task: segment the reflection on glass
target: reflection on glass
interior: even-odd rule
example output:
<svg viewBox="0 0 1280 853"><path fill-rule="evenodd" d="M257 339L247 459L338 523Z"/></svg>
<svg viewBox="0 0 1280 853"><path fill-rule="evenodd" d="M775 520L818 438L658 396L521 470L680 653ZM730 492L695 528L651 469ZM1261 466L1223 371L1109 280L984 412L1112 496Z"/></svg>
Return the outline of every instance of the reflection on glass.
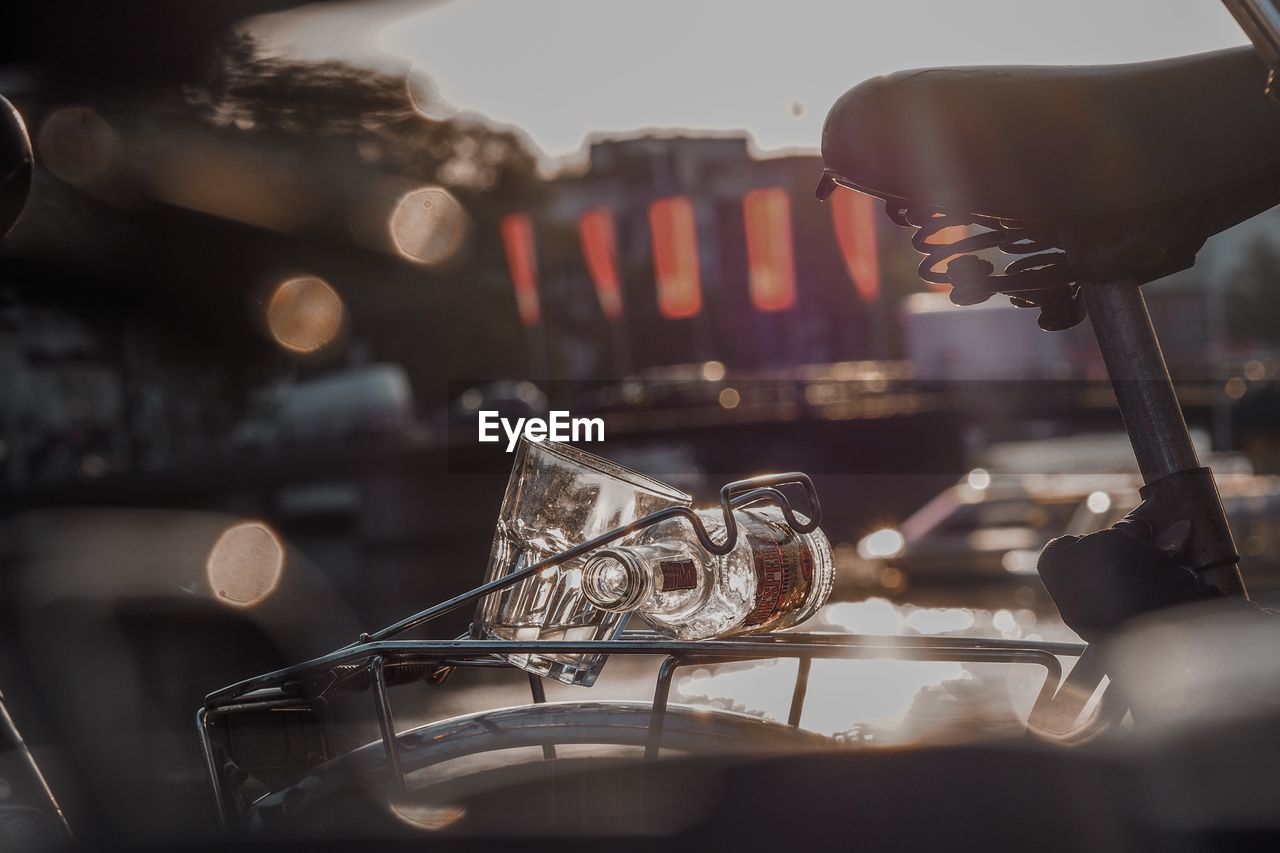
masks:
<svg viewBox="0 0 1280 853"><path fill-rule="evenodd" d="M566 445L521 440L504 498L485 581L523 568L663 508L691 503L688 495L621 466ZM622 623L623 614L606 613L589 606L581 592L582 558L547 569L506 590L486 597L477 611L476 628L482 637L517 640L596 640L613 638ZM603 667L605 656L521 654L506 657L509 663L568 684L592 685Z"/></svg>

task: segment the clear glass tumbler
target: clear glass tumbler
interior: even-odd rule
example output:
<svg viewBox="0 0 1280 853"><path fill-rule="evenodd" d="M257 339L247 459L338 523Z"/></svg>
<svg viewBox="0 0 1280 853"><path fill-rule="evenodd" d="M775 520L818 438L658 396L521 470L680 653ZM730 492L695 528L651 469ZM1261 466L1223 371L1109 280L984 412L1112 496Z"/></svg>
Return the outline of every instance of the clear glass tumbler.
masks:
<svg viewBox="0 0 1280 853"><path fill-rule="evenodd" d="M576 448L547 441L520 440L499 517L485 582L518 570L661 509L691 503L690 496L663 483ZM488 595L478 607L473 629L477 636L493 639L524 640L602 640L614 637L624 621L624 614L610 613L591 606L581 591L581 571L586 558L579 558L548 568L510 588ZM569 684L592 686L603 667L606 655L522 654L503 656L516 667Z"/></svg>

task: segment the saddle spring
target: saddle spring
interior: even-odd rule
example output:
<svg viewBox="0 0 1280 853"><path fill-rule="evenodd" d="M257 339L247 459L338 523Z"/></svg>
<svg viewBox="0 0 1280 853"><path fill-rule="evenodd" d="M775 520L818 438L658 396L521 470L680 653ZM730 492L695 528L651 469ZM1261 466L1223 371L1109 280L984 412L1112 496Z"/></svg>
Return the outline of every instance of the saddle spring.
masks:
<svg viewBox="0 0 1280 853"><path fill-rule="evenodd" d="M1085 310L1077 280L1079 273L1061 247L1055 226L1013 222L984 216L948 214L936 209L915 207L900 200L886 200L886 213L896 225L918 229L912 237L912 247L924 257L917 272L928 283L951 286L951 302L962 306L982 303L999 292L1009 296L1014 306L1040 308L1039 326L1050 331L1067 329L1084 320ZM1005 254L1021 256L1008 263L1000 275L995 273L995 265L975 253L995 248ZM967 229L964 237L947 242L945 231L958 226ZM970 233L972 225L986 230Z"/></svg>

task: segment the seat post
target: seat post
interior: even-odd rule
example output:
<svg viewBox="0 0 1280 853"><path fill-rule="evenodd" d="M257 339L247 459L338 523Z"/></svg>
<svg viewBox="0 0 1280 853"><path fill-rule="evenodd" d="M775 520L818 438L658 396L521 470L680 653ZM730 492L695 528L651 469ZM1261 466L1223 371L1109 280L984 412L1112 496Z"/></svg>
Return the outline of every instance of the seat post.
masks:
<svg viewBox="0 0 1280 853"><path fill-rule="evenodd" d="M1211 472L1201 466L1182 413L1139 283L1131 279L1083 285L1083 293L1094 332L1144 481L1143 496L1157 530L1187 519L1192 527L1187 557L1207 582L1229 595L1247 597L1238 569L1238 555Z"/></svg>
<svg viewBox="0 0 1280 853"><path fill-rule="evenodd" d="M1201 467L1188 431L1141 289L1131 281L1121 280L1102 284L1086 285L1084 295L1090 318L1144 482L1149 483L1171 474Z"/></svg>

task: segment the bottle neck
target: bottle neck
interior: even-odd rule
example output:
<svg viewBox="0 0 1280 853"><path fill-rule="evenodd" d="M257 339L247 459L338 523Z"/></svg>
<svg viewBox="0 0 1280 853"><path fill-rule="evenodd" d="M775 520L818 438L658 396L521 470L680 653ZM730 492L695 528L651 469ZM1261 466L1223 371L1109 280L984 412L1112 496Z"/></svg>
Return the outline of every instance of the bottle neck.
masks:
<svg viewBox="0 0 1280 853"><path fill-rule="evenodd" d="M596 552L586 563L582 571L582 591L587 600L595 607L612 612L626 612L637 609L649 588L649 572L644 558L631 547L621 546Z"/></svg>

